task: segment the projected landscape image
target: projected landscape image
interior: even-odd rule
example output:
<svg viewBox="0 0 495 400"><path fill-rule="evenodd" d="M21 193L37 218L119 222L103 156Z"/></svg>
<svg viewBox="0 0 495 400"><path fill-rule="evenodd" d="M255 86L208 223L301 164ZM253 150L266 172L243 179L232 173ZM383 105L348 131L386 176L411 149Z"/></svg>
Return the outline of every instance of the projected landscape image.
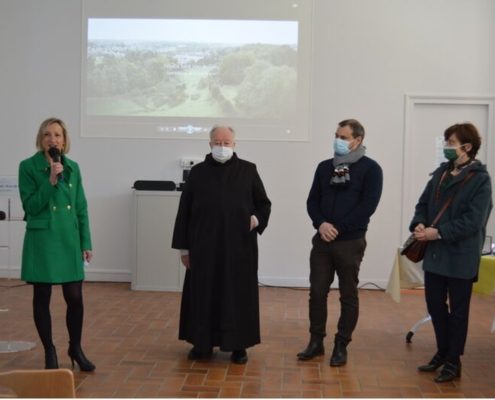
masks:
<svg viewBox="0 0 495 400"><path fill-rule="evenodd" d="M89 116L142 116L286 119L295 113L297 92L297 51L298 27L296 21L274 21L114 19L90 18L88 22L88 39L86 73L86 111Z"/></svg>

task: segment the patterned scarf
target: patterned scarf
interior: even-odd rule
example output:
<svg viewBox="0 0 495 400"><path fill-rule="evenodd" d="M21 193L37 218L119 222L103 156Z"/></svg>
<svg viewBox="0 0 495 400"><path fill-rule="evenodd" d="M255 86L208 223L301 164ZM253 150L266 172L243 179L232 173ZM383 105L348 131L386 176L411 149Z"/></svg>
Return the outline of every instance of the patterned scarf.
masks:
<svg viewBox="0 0 495 400"><path fill-rule="evenodd" d="M365 155L366 147L361 144L358 148L346 155L334 155L333 162L334 170L330 182L331 185L345 185L350 179L349 169L349 165L356 162Z"/></svg>

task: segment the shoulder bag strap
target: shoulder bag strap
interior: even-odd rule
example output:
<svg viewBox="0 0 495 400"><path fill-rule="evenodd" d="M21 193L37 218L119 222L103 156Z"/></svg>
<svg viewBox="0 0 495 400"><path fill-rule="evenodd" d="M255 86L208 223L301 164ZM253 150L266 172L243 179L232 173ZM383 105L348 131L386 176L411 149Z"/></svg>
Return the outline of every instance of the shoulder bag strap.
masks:
<svg viewBox="0 0 495 400"><path fill-rule="evenodd" d="M470 171L463 180L458 188L450 197L446 202L435 218L430 226L430 227L434 227L438 222L443 214L453 201L455 197L458 192L464 185L475 173L476 172Z"/></svg>

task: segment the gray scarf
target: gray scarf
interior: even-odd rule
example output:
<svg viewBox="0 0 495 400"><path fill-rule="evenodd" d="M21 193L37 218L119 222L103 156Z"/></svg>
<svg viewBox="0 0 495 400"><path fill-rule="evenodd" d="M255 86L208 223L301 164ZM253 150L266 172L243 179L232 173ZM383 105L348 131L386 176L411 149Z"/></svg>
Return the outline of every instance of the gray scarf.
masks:
<svg viewBox="0 0 495 400"><path fill-rule="evenodd" d="M330 182L331 185L343 185L350 181L349 169L349 165L356 162L365 155L366 147L361 144L357 149L353 151L346 155L335 155L333 159L333 163L334 169Z"/></svg>

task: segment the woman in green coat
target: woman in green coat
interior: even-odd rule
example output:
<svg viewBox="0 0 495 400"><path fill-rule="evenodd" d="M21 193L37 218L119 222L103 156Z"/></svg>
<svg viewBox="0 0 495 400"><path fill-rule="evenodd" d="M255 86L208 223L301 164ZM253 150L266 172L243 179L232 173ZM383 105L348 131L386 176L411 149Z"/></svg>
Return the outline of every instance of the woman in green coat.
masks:
<svg viewBox="0 0 495 400"><path fill-rule="evenodd" d="M45 369L58 369L57 353L52 340L51 318L49 306L53 284L61 284L67 307L66 321L70 339L68 353L73 365L75 360L82 371L91 371L96 368L86 357L81 348L81 341L83 318L82 282L84 278L84 264L89 263L92 257L87 205L78 164L66 157L70 144L68 133L64 122L56 118L49 118L41 123L36 140L37 154L21 162L19 168L19 189L25 215L26 225L22 257L21 279L33 285L33 312L35 324L45 351Z"/></svg>
<svg viewBox="0 0 495 400"><path fill-rule="evenodd" d="M449 162L443 163L433 174L418 202L410 228L418 240L428 241L423 264L425 275L425 297L428 311L431 316L437 344L437 351L429 363L418 367L421 372L432 372L443 366L441 373L434 379L438 383L451 381L461 376L461 363L460 358L463 353L467 336L469 309L473 283L477 278L487 221L492 207L492 194L490 177L485 166L475 159L481 144L481 139L475 126L469 123L463 123L450 126L444 134L445 143L444 154ZM453 199L435 227L430 225L449 198Z"/></svg>

